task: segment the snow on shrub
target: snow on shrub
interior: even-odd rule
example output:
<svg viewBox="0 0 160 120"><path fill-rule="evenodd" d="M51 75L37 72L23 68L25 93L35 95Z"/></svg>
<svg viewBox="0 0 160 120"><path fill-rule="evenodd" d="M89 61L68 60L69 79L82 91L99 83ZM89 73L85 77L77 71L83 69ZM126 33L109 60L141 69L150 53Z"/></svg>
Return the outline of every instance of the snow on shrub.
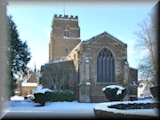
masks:
<svg viewBox="0 0 160 120"><path fill-rule="evenodd" d="M73 101L74 99L74 92L70 90L61 90L59 91L55 90L51 90L47 88L42 88L44 87L40 84L33 92L34 92L35 100L36 103L40 103L42 106L45 105L46 102L48 101L52 102L59 101Z"/></svg>
<svg viewBox="0 0 160 120"><path fill-rule="evenodd" d="M38 86L37 87L33 92L34 94L41 93L45 94L45 92L51 92L51 90L47 88L43 88L42 84L41 84Z"/></svg>
<svg viewBox="0 0 160 120"><path fill-rule="evenodd" d="M51 90L47 88L42 88L44 87L40 84L33 92L35 97L35 102L38 103L40 103L43 107L48 99L48 93L52 92L51 91Z"/></svg>
<svg viewBox="0 0 160 120"><path fill-rule="evenodd" d="M106 97L109 101L121 101L124 97L126 94L126 88L123 87L119 85L109 85L103 88L102 89L102 90Z"/></svg>

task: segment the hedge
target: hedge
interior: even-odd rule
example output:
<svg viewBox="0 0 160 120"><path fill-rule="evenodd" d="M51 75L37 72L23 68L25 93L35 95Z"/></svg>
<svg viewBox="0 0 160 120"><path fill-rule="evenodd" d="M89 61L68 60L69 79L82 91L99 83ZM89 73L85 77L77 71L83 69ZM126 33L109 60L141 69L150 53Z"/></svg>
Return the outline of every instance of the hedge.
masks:
<svg viewBox="0 0 160 120"><path fill-rule="evenodd" d="M62 90L64 91L60 90L62 91L54 91L48 94L48 101L52 102L61 101L69 101L70 102L74 100L74 96L73 91L69 90Z"/></svg>
<svg viewBox="0 0 160 120"><path fill-rule="evenodd" d="M70 102L74 100L74 96L73 91L69 90L62 90L64 91L60 90L62 91L56 91L41 93L36 93L34 94L35 98L34 100L36 103L40 103L43 107L47 101L51 102L64 101L69 101Z"/></svg>

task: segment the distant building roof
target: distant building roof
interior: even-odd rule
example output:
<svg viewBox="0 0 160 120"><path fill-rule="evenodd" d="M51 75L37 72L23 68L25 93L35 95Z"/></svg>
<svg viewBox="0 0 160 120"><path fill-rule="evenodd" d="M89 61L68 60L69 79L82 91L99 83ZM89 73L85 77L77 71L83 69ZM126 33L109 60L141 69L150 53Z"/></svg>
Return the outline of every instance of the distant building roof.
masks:
<svg viewBox="0 0 160 120"><path fill-rule="evenodd" d="M38 77L40 76L36 74L35 73L31 71L27 74L29 75L25 75L24 78L23 76L24 82L37 83L39 79Z"/></svg>

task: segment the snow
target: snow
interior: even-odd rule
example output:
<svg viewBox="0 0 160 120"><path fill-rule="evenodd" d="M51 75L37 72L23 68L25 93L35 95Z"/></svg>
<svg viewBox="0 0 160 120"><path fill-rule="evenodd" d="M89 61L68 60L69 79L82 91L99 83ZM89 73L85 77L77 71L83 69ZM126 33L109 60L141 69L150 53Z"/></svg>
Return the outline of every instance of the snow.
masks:
<svg viewBox="0 0 160 120"><path fill-rule="evenodd" d="M42 88L44 87L40 84L33 92L36 94L37 93L43 93L44 94L46 92L51 92L51 90L47 88Z"/></svg>
<svg viewBox="0 0 160 120"><path fill-rule="evenodd" d="M9 99L11 100L14 101L12 100L17 101L24 100L24 97L22 96L15 96L17 95L13 96Z"/></svg>
<svg viewBox="0 0 160 120"><path fill-rule="evenodd" d="M119 90L117 91L117 95L119 95L123 92L120 90Z"/></svg>
<svg viewBox="0 0 160 120"><path fill-rule="evenodd" d="M137 87L138 87L138 83L137 85L135 81L133 81L130 85Z"/></svg>
<svg viewBox="0 0 160 120"><path fill-rule="evenodd" d="M24 111L31 112L29 111L44 112L53 112L54 114L56 113L61 115L66 114L74 114L72 113L83 115L83 114L87 116L87 114L93 115L94 117L94 106L98 103L79 103L78 101L68 102L67 101L61 102L47 102L46 101L45 106L37 106L40 104L36 103L30 99L24 99L26 100L21 101L23 100L17 101L19 100L12 100L8 102L8 106L5 110L4 113L7 114L7 112L13 111L17 112L16 111L26 112Z"/></svg>
<svg viewBox="0 0 160 120"><path fill-rule="evenodd" d="M79 85L80 87L82 84L82 82L80 82Z"/></svg>
<svg viewBox="0 0 160 120"><path fill-rule="evenodd" d="M138 98L139 100L150 99L154 97L151 95L142 95L144 96L139 96Z"/></svg>
<svg viewBox="0 0 160 120"><path fill-rule="evenodd" d="M123 92L121 91L125 89L125 88L121 86L117 85L109 85L107 86L102 88L102 91L104 91L108 88L113 89L118 88L117 95L121 94Z"/></svg>
<svg viewBox="0 0 160 120"><path fill-rule="evenodd" d="M69 114L74 113L78 113L82 115L83 113L86 114L90 114L94 115L94 109L99 109L105 111L110 111L116 113L121 113L137 115L158 116L158 113L156 108L152 109L137 109L125 110L121 110L113 108L108 108L108 106L115 105L115 104L119 104L124 103L122 104L135 103L152 103L157 101L153 99L140 100L134 101L119 101L113 102L95 103L81 103L77 101L69 102L66 101L62 102L46 102L45 106L41 106L37 107L38 103L36 103L29 98L28 99L24 99L22 100L23 97L21 96L15 96L8 102L8 106L5 110L5 114L7 114L7 112L13 111L17 112L16 111L26 112L24 111L30 112L34 111L45 112L51 112L55 113L56 112L58 114L62 113Z"/></svg>
<svg viewBox="0 0 160 120"><path fill-rule="evenodd" d="M85 62L88 63L89 63L89 59L87 58L85 58Z"/></svg>
<svg viewBox="0 0 160 120"><path fill-rule="evenodd" d="M121 90L125 89L121 86L117 85L110 85L108 86L105 87L107 88L113 89L118 88L120 90Z"/></svg>
<svg viewBox="0 0 160 120"><path fill-rule="evenodd" d="M86 85L91 85L91 83L90 82L86 82Z"/></svg>
<svg viewBox="0 0 160 120"><path fill-rule="evenodd" d="M46 63L44 64L46 65L50 65L55 63L68 62L73 60L54 60L54 61Z"/></svg>
<svg viewBox="0 0 160 120"><path fill-rule="evenodd" d="M46 101L45 106L40 106L39 103L36 103L29 98L28 99L20 100L20 99L8 101L7 107L3 110L3 116L5 116L9 114L14 114L20 116L21 116L21 113L22 113L25 117L25 113L28 115L31 113L33 116L34 119L35 115L32 114L33 113L37 115L39 112L39 117L40 115L43 119L44 116L49 114L48 118L49 117L53 117L51 116L58 118L64 117L73 118L71 117L75 118L79 117L79 116L83 118L94 117L94 113L93 109L95 104L98 104L96 103L79 103L78 101L68 102L67 101L61 102L47 102ZM32 118L32 116L26 116L27 117ZM20 114L16 114L19 113L20 113Z"/></svg>
<svg viewBox="0 0 160 120"><path fill-rule="evenodd" d="M68 102L67 101L61 102L46 102L45 106L41 107L37 107L35 106L40 104L34 102L30 102L26 100L23 101L18 101L20 102L15 101L11 101L10 104L10 105L9 109L12 110L50 110L63 111L70 110L68 111L83 110L90 110L92 111L94 107L95 104L98 104L96 103L79 103L78 101Z"/></svg>
<svg viewBox="0 0 160 120"><path fill-rule="evenodd" d="M72 40L76 39L80 39L75 37L70 37L64 36L65 39L74 39Z"/></svg>
<svg viewBox="0 0 160 120"><path fill-rule="evenodd" d="M22 86L32 86L35 87L39 85L36 83L31 83L27 82L29 83L25 82L22 82Z"/></svg>
<svg viewBox="0 0 160 120"><path fill-rule="evenodd" d="M108 107L114 105L119 104L123 104L121 103L125 104L129 104L140 103L144 103L142 104L147 103L152 103L159 102L153 99L145 99L147 100L142 100L130 101L116 102L100 103L95 105L94 108L95 110L99 110L111 112L116 113L128 114L133 115L139 115L154 116L158 116L158 110L157 108L149 109L132 109L122 110L114 108L110 108Z"/></svg>

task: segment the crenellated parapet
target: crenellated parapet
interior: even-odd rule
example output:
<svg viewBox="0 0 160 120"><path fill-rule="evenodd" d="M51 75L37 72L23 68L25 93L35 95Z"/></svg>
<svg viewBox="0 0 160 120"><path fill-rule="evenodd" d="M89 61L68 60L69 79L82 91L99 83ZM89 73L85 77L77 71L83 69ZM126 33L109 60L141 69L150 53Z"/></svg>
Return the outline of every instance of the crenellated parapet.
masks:
<svg viewBox="0 0 160 120"><path fill-rule="evenodd" d="M77 16L69 15L71 16L65 15L60 15L62 14L59 15L55 14L54 17L54 19L69 19L78 20L78 16Z"/></svg>

